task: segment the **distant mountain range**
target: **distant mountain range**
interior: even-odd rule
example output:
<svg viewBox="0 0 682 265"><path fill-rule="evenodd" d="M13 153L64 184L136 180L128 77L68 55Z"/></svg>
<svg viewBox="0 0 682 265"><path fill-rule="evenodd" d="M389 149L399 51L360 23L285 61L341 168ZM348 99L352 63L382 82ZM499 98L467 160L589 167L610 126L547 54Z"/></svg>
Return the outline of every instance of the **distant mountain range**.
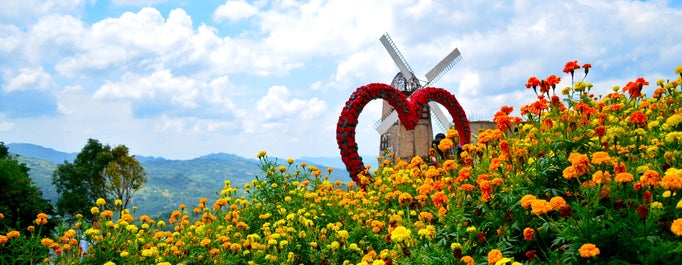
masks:
<svg viewBox="0 0 682 265"><path fill-rule="evenodd" d="M138 206L138 214L146 214L152 216L168 215L172 210L176 209L182 202L192 208L203 196L211 200L216 199L226 180L230 180L233 186L241 188L257 176L263 176L258 160L244 158L233 154L221 153L214 153L188 160L171 160L160 157L135 156L144 168L149 180L143 187L134 194L133 205ZM46 199L56 202L58 195L52 183L52 173L58 165L66 161L73 162L78 153L67 153L38 145L25 143L11 143L6 145L10 153L18 155L18 160L26 164L31 169L29 173L34 182L41 188ZM351 181L340 158L326 157L301 157L296 163L305 162L310 165L314 165L322 169L335 168L330 177L334 180ZM363 159L375 168L376 158ZM286 159L277 159L281 163L285 163Z"/></svg>

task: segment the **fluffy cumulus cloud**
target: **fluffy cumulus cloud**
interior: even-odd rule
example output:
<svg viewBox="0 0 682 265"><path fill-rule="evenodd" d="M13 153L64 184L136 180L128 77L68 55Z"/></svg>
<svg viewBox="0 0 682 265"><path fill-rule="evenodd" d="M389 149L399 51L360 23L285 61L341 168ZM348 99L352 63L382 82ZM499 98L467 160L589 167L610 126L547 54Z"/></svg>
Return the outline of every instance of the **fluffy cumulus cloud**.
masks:
<svg viewBox="0 0 682 265"><path fill-rule="evenodd" d="M2 91L9 92L19 91L24 90L45 90L55 85L52 79L50 74L47 73L40 67L32 69L28 68L20 69L16 76L9 78L7 82L2 87Z"/></svg>
<svg viewBox="0 0 682 265"><path fill-rule="evenodd" d="M245 1L241 0L227 0L224 4L220 6L213 12L212 17L215 21L219 22L228 21L235 21L248 18L258 13L258 7L255 6Z"/></svg>
<svg viewBox="0 0 682 265"><path fill-rule="evenodd" d="M295 120L299 119L304 120L309 120L318 116L327 109L325 102L319 99L314 97L310 99L300 99L296 98L290 99L291 95L290 91L285 86L274 86L268 89L268 93L256 103L256 107L262 120L269 121L282 119L291 120Z"/></svg>
<svg viewBox="0 0 682 265"><path fill-rule="evenodd" d="M334 131L339 112L353 89L371 82L389 83L398 70L378 39L385 32L389 33L419 79L454 48L459 48L463 59L434 85L453 92L473 120L489 119L503 105L513 106L517 110L536 96L523 86L530 75L542 79L554 73L562 78L561 86L570 85L570 76L561 73L564 62L576 60L594 65L586 81L595 83L595 93L601 93L614 85L622 85L639 77L670 78L682 52L681 7L673 1L557 1L521 0L508 2L411 0L385 1L341 0L309 1L260 1L232 0L213 1L121 0L110 1L56 0L0 1L0 131L8 137L5 141L33 142L58 147L55 139L39 134L46 127L63 143L83 143L85 137L108 139L132 146L139 145L141 154L182 157L182 148L168 146L165 142L186 143L196 149L186 151L186 156L223 151L248 156L262 149L273 150L287 156L336 154ZM377 101L367 106L360 118L357 133L362 152L373 155L378 145L378 135L371 126L380 113L381 104Z"/></svg>

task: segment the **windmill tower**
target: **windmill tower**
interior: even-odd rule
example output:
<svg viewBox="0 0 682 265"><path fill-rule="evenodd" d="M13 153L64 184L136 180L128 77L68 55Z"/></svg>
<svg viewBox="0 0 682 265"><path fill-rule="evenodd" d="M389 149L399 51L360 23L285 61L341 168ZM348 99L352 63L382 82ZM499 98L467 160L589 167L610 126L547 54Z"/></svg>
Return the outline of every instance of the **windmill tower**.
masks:
<svg viewBox="0 0 682 265"><path fill-rule="evenodd" d="M406 130L400 123L397 113L385 100L382 109L382 118L377 121L374 126L377 131L380 135L380 154L387 152L393 153L395 157L408 161L415 156L427 157L433 137L432 117L435 117L435 123L440 131L444 132L450 127L451 123L434 101L425 106L417 125L413 130ZM400 70L392 80L391 85L409 97L414 92L438 80L442 75L453 67L461 58L459 50L456 48L452 51L432 69L426 75L426 83L422 86L420 80L416 78L413 71L397 48L395 44L387 33L386 33L379 39L389 54Z"/></svg>

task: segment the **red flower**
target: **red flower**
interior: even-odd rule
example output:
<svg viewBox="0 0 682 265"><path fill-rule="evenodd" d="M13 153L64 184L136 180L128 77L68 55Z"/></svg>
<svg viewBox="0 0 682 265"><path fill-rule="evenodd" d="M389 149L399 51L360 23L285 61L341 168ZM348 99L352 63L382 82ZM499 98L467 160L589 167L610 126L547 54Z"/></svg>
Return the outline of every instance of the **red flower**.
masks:
<svg viewBox="0 0 682 265"><path fill-rule="evenodd" d="M554 75L550 75L546 80L547 86L552 86L554 88L561 80L562 79Z"/></svg>
<svg viewBox="0 0 682 265"><path fill-rule="evenodd" d="M635 79L637 80L633 82L628 82L622 89L622 91L627 92L630 96L630 98L634 98L642 96L641 95L641 91L644 85L649 85L649 82L645 80L646 79L640 77L640 78Z"/></svg>
<svg viewBox="0 0 682 265"><path fill-rule="evenodd" d="M647 116L642 112L638 110L638 111L633 112L631 116L628 119L628 121L640 126L644 126L647 122Z"/></svg>
<svg viewBox="0 0 682 265"><path fill-rule="evenodd" d="M642 204L643 205L639 205L636 210L637 214L642 218L646 218L649 212L649 210L647 206Z"/></svg>
<svg viewBox="0 0 682 265"><path fill-rule="evenodd" d="M575 72L573 71L581 68L577 60L575 61L571 61L567 62L563 70L564 73L571 73L572 76L573 74Z"/></svg>
<svg viewBox="0 0 682 265"><path fill-rule="evenodd" d="M527 89L532 87L534 89L538 86L540 85L540 80L537 78L533 76L534 77L530 77L525 85Z"/></svg>
<svg viewBox="0 0 682 265"><path fill-rule="evenodd" d="M586 75L588 74L589 70L592 66L591 64L587 63L582 66L582 67L584 70Z"/></svg>

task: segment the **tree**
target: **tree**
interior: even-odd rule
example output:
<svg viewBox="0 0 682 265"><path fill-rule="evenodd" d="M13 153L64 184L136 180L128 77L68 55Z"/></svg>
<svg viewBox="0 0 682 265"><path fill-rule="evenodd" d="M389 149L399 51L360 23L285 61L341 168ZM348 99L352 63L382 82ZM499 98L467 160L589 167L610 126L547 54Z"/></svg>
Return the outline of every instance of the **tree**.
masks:
<svg viewBox="0 0 682 265"><path fill-rule="evenodd" d="M147 181L143 168L134 156L128 155L128 148L123 145L119 145L113 149L108 145L104 145L95 139L89 139L87 143L71 164L67 160L53 172L53 182L59 194L59 198L56 204L58 213L65 216L73 216L80 213L88 217L92 217L89 210L95 203L98 198L103 198L111 202L116 199L126 200L126 207L133 193ZM111 204L107 205L112 208Z"/></svg>
<svg viewBox="0 0 682 265"><path fill-rule="evenodd" d="M107 165L112 159L110 150L110 146L101 144L98 140L92 139L88 139L87 143L71 164L68 160L59 165L53 173L53 182L59 195L56 205L57 213L63 216L74 216L79 213L89 217L92 217L88 210L95 202L97 198L106 198L105 187L105 180L101 173Z"/></svg>
<svg viewBox="0 0 682 265"><path fill-rule="evenodd" d="M108 194L115 199L121 200L123 208L127 208L128 204L132 198L133 193L139 189L143 184L147 182L147 177L139 161L133 156L128 156L128 148L120 145L116 147L112 150L113 160L107 164L103 172L103 175L106 180L106 190Z"/></svg>
<svg viewBox="0 0 682 265"><path fill-rule="evenodd" d="M4 228L25 229L33 223L39 213L44 213L49 215L53 214L53 208L49 201L43 198L43 194L30 178L28 166L19 162L9 154L8 149L3 142L0 142L0 211L4 216L0 221L0 234ZM49 229L43 229L39 232L46 233L54 226L52 222L48 224Z"/></svg>

